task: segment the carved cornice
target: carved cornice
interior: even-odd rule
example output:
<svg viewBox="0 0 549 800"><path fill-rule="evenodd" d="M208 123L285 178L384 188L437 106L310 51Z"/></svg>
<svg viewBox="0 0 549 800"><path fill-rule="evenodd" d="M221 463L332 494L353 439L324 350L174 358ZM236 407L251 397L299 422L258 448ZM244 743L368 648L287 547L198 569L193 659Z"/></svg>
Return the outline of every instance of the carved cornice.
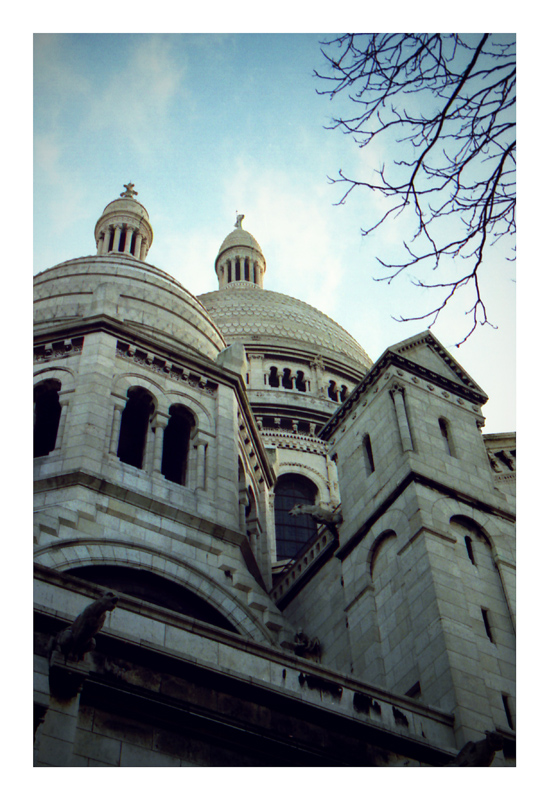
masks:
<svg viewBox="0 0 549 800"><path fill-rule="evenodd" d="M146 352L119 340L117 344L116 356L144 367L154 372L159 373L173 381L185 383L194 389L212 396L217 392L218 384L211 381L175 363L162 358L151 352Z"/></svg>

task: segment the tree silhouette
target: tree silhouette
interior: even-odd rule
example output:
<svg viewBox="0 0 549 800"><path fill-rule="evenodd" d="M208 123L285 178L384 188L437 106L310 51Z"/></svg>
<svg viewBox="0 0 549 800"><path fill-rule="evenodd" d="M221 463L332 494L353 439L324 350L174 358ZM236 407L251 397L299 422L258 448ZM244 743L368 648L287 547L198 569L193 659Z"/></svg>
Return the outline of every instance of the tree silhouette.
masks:
<svg viewBox="0 0 549 800"><path fill-rule="evenodd" d="M378 142L399 156L375 172L375 180L357 180L342 172L331 182L345 184L339 206L360 186L387 199L373 225L362 230L364 237L400 213L404 228L413 220L410 236L403 243L406 252L398 263L377 259L390 273L376 279L390 282L404 271L440 270L429 279L413 276L414 285L437 290L435 305L427 313L399 318L403 321L430 319L430 328L462 287L472 287L471 325L463 343L479 325L490 324L481 291L480 269L488 247L505 238L509 245L506 258L514 258L515 208L515 106L516 74L515 37L510 34L346 34L322 43L321 48L330 67L322 74L314 73L327 87L316 91L333 99L341 93L352 101L352 111L344 100L347 114L334 118L330 126L352 136L361 149Z"/></svg>

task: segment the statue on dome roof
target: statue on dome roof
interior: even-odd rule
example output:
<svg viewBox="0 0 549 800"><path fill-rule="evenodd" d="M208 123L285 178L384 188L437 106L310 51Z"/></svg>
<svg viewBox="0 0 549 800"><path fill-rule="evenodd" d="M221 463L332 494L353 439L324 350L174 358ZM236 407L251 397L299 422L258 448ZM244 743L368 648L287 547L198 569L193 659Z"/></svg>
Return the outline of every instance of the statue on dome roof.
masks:
<svg viewBox="0 0 549 800"><path fill-rule="evenodd" d="M238 214L237 212L237 217L236 222L234 227L237 228L242 228L242 220L244 219L245 215L243 214Z"/></svg>
<svg viewBox="0 0 549 800"><path fill-rule="evenodd" d="M120 197L129 198L133 198L133 196L138 194L138 192L134 190L134 184L130 182L129 183L124 185L124 187L126 191L120 194Z"/></svg>

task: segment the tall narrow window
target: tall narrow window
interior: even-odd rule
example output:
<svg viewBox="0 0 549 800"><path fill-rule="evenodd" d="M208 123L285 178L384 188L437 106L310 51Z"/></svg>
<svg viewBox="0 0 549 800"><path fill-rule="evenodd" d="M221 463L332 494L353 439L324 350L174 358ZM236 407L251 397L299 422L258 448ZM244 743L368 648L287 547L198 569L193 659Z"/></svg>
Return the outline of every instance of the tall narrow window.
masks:
<svg viewBox="0 0 549 800"><path fill-rule="evenodd" d="M509 704L509 700L508 695L502 694L502 701L506 716L509 727L513 730L514 728L513 721Z"/></svg>
<svg viewBox="0 0 549 800"><path fill-rule="evenodd" d="M370 436L366 434L363 440L363 447L366 470L367 477L372 474L375 470L375 466L374 461L371 444Z"/></svg>
<svg viewBox="0 0 549 800"><path fill-rule="evenodd" d="M313 482L303 476L295 474L287 474L280 477L275 488L275 522L277 550L277 559L286 559L295 557L299 551L317 532L317 525L309 515L290 516L289 512L296 504L309 505L314 505L317 492L317 488Z"/></svg>
<svg viewBox="0 0 549 800"><path fill-rule="evenodd" d="M194 420L189 412L182 405L176 404L169 407L170 416L169 421L164 431L161 471L166 479L180 485L185 485L186 481L188 454L191 431L194 424Z"/></svg>
<svg viewBox="0 0 549 800"><path fill-rule="evenodd" d="M121 461L138 468L142 468L149 422L152 413L154 409L154 402L150 393L144 388L137 386L128 389L128 400L122 414L117 455Z"/></svg>
<svg viewBox="0 0 549 800"><path fill-rule="evenodd" d="M240 259L236 257L235 264L235 281L240 281L241 277L240 263Z"/></svg>
<svg viewBox="0 0 549 800"><path fill-rule="evenodd" d="M333 400L336 401L338 400L338 394L335 381L331 380L329 383L328 390L328 397Z"/></svg>
<svg viewBox="0 0 549 800"><path fill-rule="evenodd" d="M227 263L227 283L233 282L232 281L232 264L230 260L228 260Z"/></svg>
<svg viewBox="0 0 549 800"><path fill-rule="evenodd" d="M455 450L449 423L443 418L439 418L439 425L442 436L445 444L446 451L450 456L455 456Z"/></svg>
<svg viewBox="0 0 549 800"><path fill-rule="evenodd" d="M130 248L130 253L134 255L135 255L136 240L137 236L137 232L138 231L134 230L132 236L132 238Z"/></svg>
<svg viewBox="0 0 549 800"><path fill-rule="evenodd" d="M468 555L470 560L473 565L475 565L474 551L473 550L472 540L470 536L465 536L465 543Z"/></svg>
<svg viewBox="0 0 549 800"><path fill-rule="evenodd" d="M53 379L44 381L36 386L34 392L35 412L34 435L34 457L47 456L55 447L61 413L61 406L59 402L60 381Z"/></svg>
<svg viewBox="0 0 549 800"><path fill-rule="evenodd" d="M244 264L244 277L246 281L249 281L250 276L249 273L249 260L250 259L246 258Z"/></svg>
<svg viewBox="0 0 549 800"><path fill-rule="evenodd" d="M304 379L304 375L303 371L297 371L295 387L298 391L306 392L307 388L306 383Z"/></svg>
<svg viewBox="0 0 549 800"><path fill-rule="evenodd" d="M494 640L489 620L488 615L488 610L483 608L482 607L481 611L485 629L487 635L491 642L494 642Z"/></svg>

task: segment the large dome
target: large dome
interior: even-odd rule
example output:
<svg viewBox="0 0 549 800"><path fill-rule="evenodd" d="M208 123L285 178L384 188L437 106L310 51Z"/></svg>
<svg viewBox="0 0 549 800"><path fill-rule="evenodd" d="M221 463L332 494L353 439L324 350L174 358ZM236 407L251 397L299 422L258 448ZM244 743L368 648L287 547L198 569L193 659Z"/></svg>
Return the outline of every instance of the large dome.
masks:
<svg viewBox="0 0 549 800"><path fill-rule="evenodd" d="M311 354L317 354L359 371L361 375L372 366L372 361L355 339L329 317L309 304L287 295L267 290L251 291L247 288L233 287L200 295L198 299L205 307L214 321L223 333L225 340L229 343L237 342L260 348L279 346L292 351L299 349Z"/></svg>

